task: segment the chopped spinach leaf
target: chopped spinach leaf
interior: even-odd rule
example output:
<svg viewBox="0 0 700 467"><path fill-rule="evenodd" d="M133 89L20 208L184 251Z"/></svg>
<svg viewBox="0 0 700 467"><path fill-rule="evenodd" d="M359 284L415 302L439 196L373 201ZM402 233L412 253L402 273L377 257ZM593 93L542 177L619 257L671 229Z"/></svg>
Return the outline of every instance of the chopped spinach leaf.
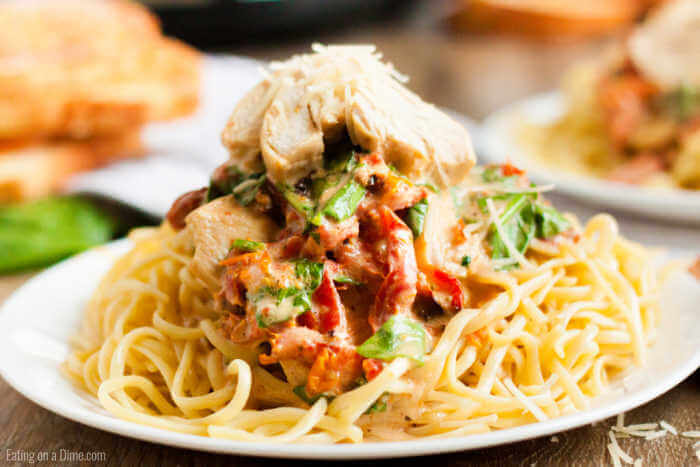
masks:
<svg viewBox="0 0 700 467"><path fill-rule="evenodd" d="M498 218L499 230L493 225L489 234L488 239L492 252L492 258L497 259L506 258L510 258L511 254L506 245L506 241L516 249L521 254L525 252L535 234L536 229L534 223L534 217L530 195L520 194L513 196L506 206L504 213ZM505 240L501 235L506 236Z"/></svg>
<svg viewBox="0 0 700 467"><path fill-rule="evenodd" d="M243 239L235 239L232 243L232 248L246 252L251 252L261 250L265 248L265 244L261 242Z"/></svg>
<svg viewBox="0 0 700 467"><path fill-rule="evenodd" d="M365 414L379 413L387 410L388 406L388 393L384 392L365 412Z"/></svg>
<svg viewBox="0 0 700 467"><path fill-rule="evenodd" d="M257 177L252 177L242 182L232 190L234 198L243 206L247 206L254 201L258 192L266 180L266 174L262 174Z"/></svg>
<svg viewBox="0 0 700 467"><path fill-rule="evenodd" d="M681 121L685 121L700 113L700 89L686 84L684 84L674 91L664 96L664 102L666 107L675 118Z"/></svg>
<svg viewBox="0 0 700 467"><path fill-rule="evenodd" d="M544 239L549 238L569 228L569 222L555 209L536 201L536 194L523 193L509 196L505 211L498 218L499 229L492 225L488 240L492 252L491 256L495 259L510 258L511 254L506 245L507 240L519 253L524 254L534 237ZM506 236L505 240L501 235Z"/></svg>
<svg viewBox="0 0 700 467"><path fill-rule="evenodd" d="M330 394L323 393L312 396L308 395L305 388L305 385L300 385L293 388L293 392L301 399L308 404L312 405L316 402L321 398L326 398L330 402L336 397Z"/></svg>
<svg viewBox="0 0 700 467"><path fill-rule="evenodd" d="M332 280L337 283L355 285L361 285L362 283L348 276L342 275L338 275Z"/></svg>
<svg viewBox="0 0 700 467"><path fill-rule="evenodd" d="M207 201L211 201L222 196L233 194L237 201L243 205L246 206L253 202L259 190L266 180L266 175L262 173L247 174L242 171L236 166L229 166L221 170L217 169L214 176L211 178L209 187L207 191Z"/></svg>
<svg viewBox="0 0 700 467"><path fill-rule="evenodd" d="M374 358L382 360L392 360L398 357L406 357L422 363L426 352L426 334L423 326L411 319L402 315L394 315L386 321L376 333L357 348L357 353L366 358Z"/></svg>
<svg viewBox="0 0 700 467"><path fill-rule="evenodd" d="M295 261L295 272L298 277L303 280L306 285L309 289L315 290L321 283L323 275L323 270L324 268L323 263L314 262L304 258Z"/></svg>
<svg viewBox="0 0 700 467"><path fill-rule="evenodd" d="M363 198L366 192L365 188L354 180L350 180L331 197L323 208L322 213L338 222L342 221L353 215Z"/></svg>
<svg viewBox="0 0 700 467"><path fill-rule="evenodd" d="M498 166L485 167L482 173L482 180L489 183L500 183L508 185L512 185L516 183L519 177L514 175L508 176L504 176L502 173L502 168Z"/></svg>
<svg viewBox="0 0 700 467"><path fill-rule="evenodd" d="M306 292L295 287L281 288L276 288L267 286L259 289L251 300L256 306L255 316L259 327L264 328L287 321L308 310L311 307L306 308L307 299L302 297Z"/></svg>
<svg viewBox="0 0 700 467"><path fill-rule="evenodd" d="M552 207L538 203L534 205L535 219L537 230L536 234L538 238L545 239L556 235L568 229L570 225L564 216Z"/></svg>
<svg viewBox="0 0 700 467"><path fill-rule="evenodd" d="M296 192L293 187L286 185L281 185L277 187L283 196L292 207L307 217L312 213L315 207L314 202L310 199L302 194Z"/></svg>
<svg viewBox="0 0 700 467"><path fill-rule="evenodd" d="M425 220L429 205L428 204L428 200L424 198L408 209L406 220L407 225L411 228L414 236L414 239L419 237L423 231Z"/></svg>

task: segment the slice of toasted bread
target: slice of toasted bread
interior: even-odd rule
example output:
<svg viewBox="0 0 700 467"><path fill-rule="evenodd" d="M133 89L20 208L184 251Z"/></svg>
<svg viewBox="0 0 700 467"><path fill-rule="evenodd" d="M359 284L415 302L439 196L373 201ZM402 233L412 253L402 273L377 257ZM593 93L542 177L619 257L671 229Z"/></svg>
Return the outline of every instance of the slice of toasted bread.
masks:
<svg viewBox="0 0 700 467"><path fill-rule="evenodd" d="M504 0L457 0L455 12L448 20L455 29L481 32L514 33L546 38L566 36L589 36L605 33L631 23L639 16L645 5L644 0L589 0L581 2L554 0L524 0L520 1Z"/></svg>
<svg viewBox="0 0 700 467"><path fill-rule="evenodd" d="M70 177L76 173L98 167L119 159L143 155L139 129L133 129L126 132L112 136L82 140L26 141L4 141L0 146L0 203L30 199L45 196L59 190Z"/></svg>
<svg viewBox="0 0 700 467"><path fill-rule="evenodd" d="M163 37L157 20L145 8L125 0L69 0L58 2L50 0L9 0L0 3L0 139L22 139L48 136L81 138L118 133L124 127L132 127L149 120L167 119L187 114L196 107L199 90L199 55L195 50L177 41Z"/></svg>

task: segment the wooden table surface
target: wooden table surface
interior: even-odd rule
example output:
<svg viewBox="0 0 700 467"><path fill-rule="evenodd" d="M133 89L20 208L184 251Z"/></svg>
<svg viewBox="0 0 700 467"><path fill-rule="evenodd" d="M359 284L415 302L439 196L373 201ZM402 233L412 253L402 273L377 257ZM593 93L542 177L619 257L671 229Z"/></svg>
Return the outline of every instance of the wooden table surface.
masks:
<svg viewBox="0 0 700 467"><path fill-rule="evenodd" d="M410 86L426 99L439 105L452 108L475 118L480 118L499 106L528 94L549 89L556 85L561 73L569 63L581 58L595 56L605 45L605 40L572 44L541 44L519 39L450 35L436 27L416 21L339 33L316 38L323 42L374 42L384 54L401 71L411 76ZM160 446L102 432L64 419L33 404L0 380L0 464L14 464L14 460L48 451L57 455L73 453L104 453L103 465L236 465L255 466L289 464L306 465L310 463L215 455ZM613 420L608 421L559 434L556 442L549 437L494 448L434 457L401 460L404 465L418 465L427 462L437 465L475 465L492 466L515 465L611 465L606 449L607 432ZM700 429L700 371L663 396L627 414L627 423L656 422L663 419L683 430ZM622 439L619 444L634 458L642 457L644 466L698 465L689 440L678 437L668 437L647 442L636 439ZM307 38L273 45L242 46L228 51L265 59L286 57L291 53L307 50L311 40ZM0 302L32 275L0 276Z"/></svg>

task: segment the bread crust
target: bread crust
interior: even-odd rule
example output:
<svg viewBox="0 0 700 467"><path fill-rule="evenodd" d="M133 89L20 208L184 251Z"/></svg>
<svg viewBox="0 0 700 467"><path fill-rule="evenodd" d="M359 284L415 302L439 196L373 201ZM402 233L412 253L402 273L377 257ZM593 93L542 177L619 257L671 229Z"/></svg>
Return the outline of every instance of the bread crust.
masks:
<svg viewBox="0 0 700 467"><path fill-rule="evenodd" d="M139 156L144 153L138 127L115 135L83 140L6 140L0 143L0 203L21 201L46 196L62 188L70 177L80 172L100 167L114 161Z"/></svg>
<svg viewBox="0 0 700 467"><path fill-rule="evenodd" d="M62 137L83 138L113 135L151 120L163 120L186 115L196 108L199 91L199 54L192 48L180 42L162 36L157 18L136 3L123 0L64 1L38 0L11 0L0 3L0 139L22 139L42 137Z"/></svg>

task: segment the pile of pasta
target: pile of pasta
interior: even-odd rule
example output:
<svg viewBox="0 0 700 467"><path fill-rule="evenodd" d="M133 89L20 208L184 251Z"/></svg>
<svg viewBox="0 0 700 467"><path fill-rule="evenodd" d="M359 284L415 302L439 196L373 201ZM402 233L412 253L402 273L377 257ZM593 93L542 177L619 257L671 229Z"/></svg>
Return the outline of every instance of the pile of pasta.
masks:
<svg viewBox="0 0 700 467"><path fill-rule="evenodd" d="M94 396L111 414L126 420L178 432L244 441L312 443L352 442L459 436L531 423L588 408L593 398L607 391L612 381L636 365L643 365L648 346L654 340L659 314L657 298L660 282L653 267L652 252L621 237L613 217L598 214L584 226L574 225L577 235L562 237L556 242L534 242L527 254L528 267L475 274L472 279L499 292L479 309L465 308L453 315L421 364L405 358L395 358L371 381L334 398L320 397L309 407L292 392L291 386L259 365L255 353L226 339L213 312L212 298L201 282L187 270L195 249L187 229L176 232L167 225L132 232L133 249L118 261L104 278L86 311L83 325L64 369L73 381ZM370 410L379 401L387 405L384 411Z"/></svg>

